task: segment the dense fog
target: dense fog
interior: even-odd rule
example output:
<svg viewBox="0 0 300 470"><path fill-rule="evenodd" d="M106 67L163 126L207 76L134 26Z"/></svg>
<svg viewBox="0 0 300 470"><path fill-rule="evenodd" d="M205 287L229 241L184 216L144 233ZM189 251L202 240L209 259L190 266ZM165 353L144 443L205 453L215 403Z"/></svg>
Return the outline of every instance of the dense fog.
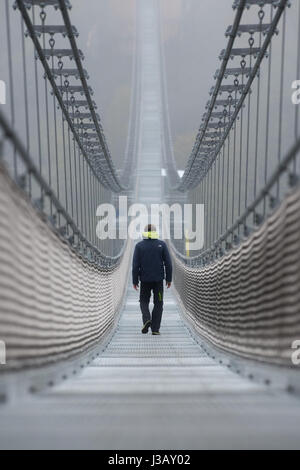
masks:
<svg viewBox="0 0 300 470"><path fill-rule="evenodd" d="M183 166L190 151L208 98L208 91L214 82L213 75L218 65L218 56L224 45L224 32L233 19L232 0L161 0L161 8L164 44L166 55L166 63L171 122L175 154L179 165ZM135 30L136 8L136 0L89 0L89 9L83 0L73 0L72 20L81 33L78 42L86 56L85 65L89 71L96 100L100 107L103 124L112 154L117 165L121 164L125 147L128 123Z"/></svg>

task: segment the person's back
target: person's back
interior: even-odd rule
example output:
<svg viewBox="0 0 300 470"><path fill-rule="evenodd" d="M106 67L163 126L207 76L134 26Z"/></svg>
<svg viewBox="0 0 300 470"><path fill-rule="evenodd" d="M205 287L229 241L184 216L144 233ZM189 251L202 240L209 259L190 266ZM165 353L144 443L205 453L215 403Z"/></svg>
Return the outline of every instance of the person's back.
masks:
<svg viewBox="0 0 300 470"><path fill-rule="evenodd" d="M167 288L171 287L172 277L172 265L168 247L164 241L159 240L154 226L148 224L143 235L144 240L136 245L133 261L133 267L132 272L134 289L138 290L139 282L141 282L140 298L140 302L144 325L142 332L146 334L151 326L152 332L155 335L159 334L163 309L163 299L164 287L163 282L166 278ZM152 291L154 295L154 308L151 316L149 306Z"/></svg>

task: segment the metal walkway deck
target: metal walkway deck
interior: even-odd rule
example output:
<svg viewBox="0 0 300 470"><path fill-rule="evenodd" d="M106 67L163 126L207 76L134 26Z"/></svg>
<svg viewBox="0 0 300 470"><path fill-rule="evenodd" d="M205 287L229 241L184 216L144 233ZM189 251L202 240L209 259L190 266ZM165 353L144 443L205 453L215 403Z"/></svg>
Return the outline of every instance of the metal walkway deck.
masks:
<svg viewBox="0 0 300 470"><path fill-rule="evenodd" d="M102 356L79 376L36 397L18 404L4 407L0 412L0 447L5 448L138 449L279 448L299 448L299 400L245 380L206 357L201 348L193 339L180 317L178 307L171 292L166 295L166 310L163 318L162 337L140 334L140 317L135 293L130 291L118 329Z"/></svg>

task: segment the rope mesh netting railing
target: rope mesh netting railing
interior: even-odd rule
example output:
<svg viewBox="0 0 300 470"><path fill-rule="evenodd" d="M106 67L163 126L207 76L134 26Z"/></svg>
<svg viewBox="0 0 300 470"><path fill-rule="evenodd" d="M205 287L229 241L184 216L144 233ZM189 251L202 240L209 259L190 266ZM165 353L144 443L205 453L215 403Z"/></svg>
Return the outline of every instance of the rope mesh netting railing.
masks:
<svg viewBox="0 0 300 470"><path fill-rule="evenodd" d="M73 358L97 345L112 330L122 303L125 289L127 285L127 273L131 248L129 243L119 263L109 268L101 265L92 265L82 257L60 236L54 233L52 227L43 220L32 207L29 200L17 189L6 173L0 172L0 259L1 314L0 318L1 330L1 339L5 342L7 350L6 365L4 372L48 365L58 361Z"/></svg>
<svg viewBox="0 0 300 470"><path fill-rule="evenodd" d="M174 282L183 310L197 332L218 348L245 358L278 365L292 367L291 357L292 345L300 336L299 305L300 239L299 235L300 223L300 192L298 188L285 199L278 210L265 221L263 225L238 247L226 254L218 261L200 269L189 267L174 254Z"/></svg>
<svg viewBox="0 0 300 470"><path fill-rule="evenodd" d="M116 170L107 145L87 71L83 66L84 54L77 46L78 30L71 23L69 12L72 4L64 0L4 0L0 6L0 41L3 46L0 60L1 78L6 84L6 102L0 109L0 258L0 323L1 339L6 345L6 366L3 373L40 367L79 357L91 350L112 332L126 289L132 242L124 240L101 240L97 231L97 209L100 204L115 204L118 194L130 196L133 184L132 171L137 152L138 107L139 92L138 53L133 61L133 85L127 143L123 170Z"/></svg>
<svg viewBox="0 0 300 470"><path fill-rule="evenodd" d="M228 45L220 54L221 66L215 74L216 84L212 87L203 120L184 174L175 188L173 177L169 176L166 191L167 201L204 205L204 246L196 251L189 251L190 244L172 238L170 245L175 263L175 286L185 314L199 333L217 347L240 356L273 364L292 366L291 359L292 344L299 336L300 325L299 316L299 154L300 142L299 107L292 98L298 86L295 82L300 76L299 48L300 42L300 3L282 0L236 0L234 4L235 16L233 24L227 28Z"/></svg>

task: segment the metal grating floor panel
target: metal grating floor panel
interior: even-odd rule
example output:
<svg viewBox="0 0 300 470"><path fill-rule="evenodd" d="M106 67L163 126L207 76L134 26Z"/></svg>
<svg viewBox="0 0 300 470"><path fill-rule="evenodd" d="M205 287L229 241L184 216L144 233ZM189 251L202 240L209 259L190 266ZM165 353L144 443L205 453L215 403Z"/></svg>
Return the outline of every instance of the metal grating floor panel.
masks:
<svg viewBox="0 0 300 470"><path fill-rule="evenodd" d="M81 375L34 398L0 410L0 448L143 449L196 449L295 448L299 448L299 425L300 419L299 400L277 391L243 379L206 356L200 346L194 341L182 320L175 299L170 291L167 295L161 337L140 334L141 320L138 310L137 295L130 290L118 329L101 357L83 371Z"/></svg>

